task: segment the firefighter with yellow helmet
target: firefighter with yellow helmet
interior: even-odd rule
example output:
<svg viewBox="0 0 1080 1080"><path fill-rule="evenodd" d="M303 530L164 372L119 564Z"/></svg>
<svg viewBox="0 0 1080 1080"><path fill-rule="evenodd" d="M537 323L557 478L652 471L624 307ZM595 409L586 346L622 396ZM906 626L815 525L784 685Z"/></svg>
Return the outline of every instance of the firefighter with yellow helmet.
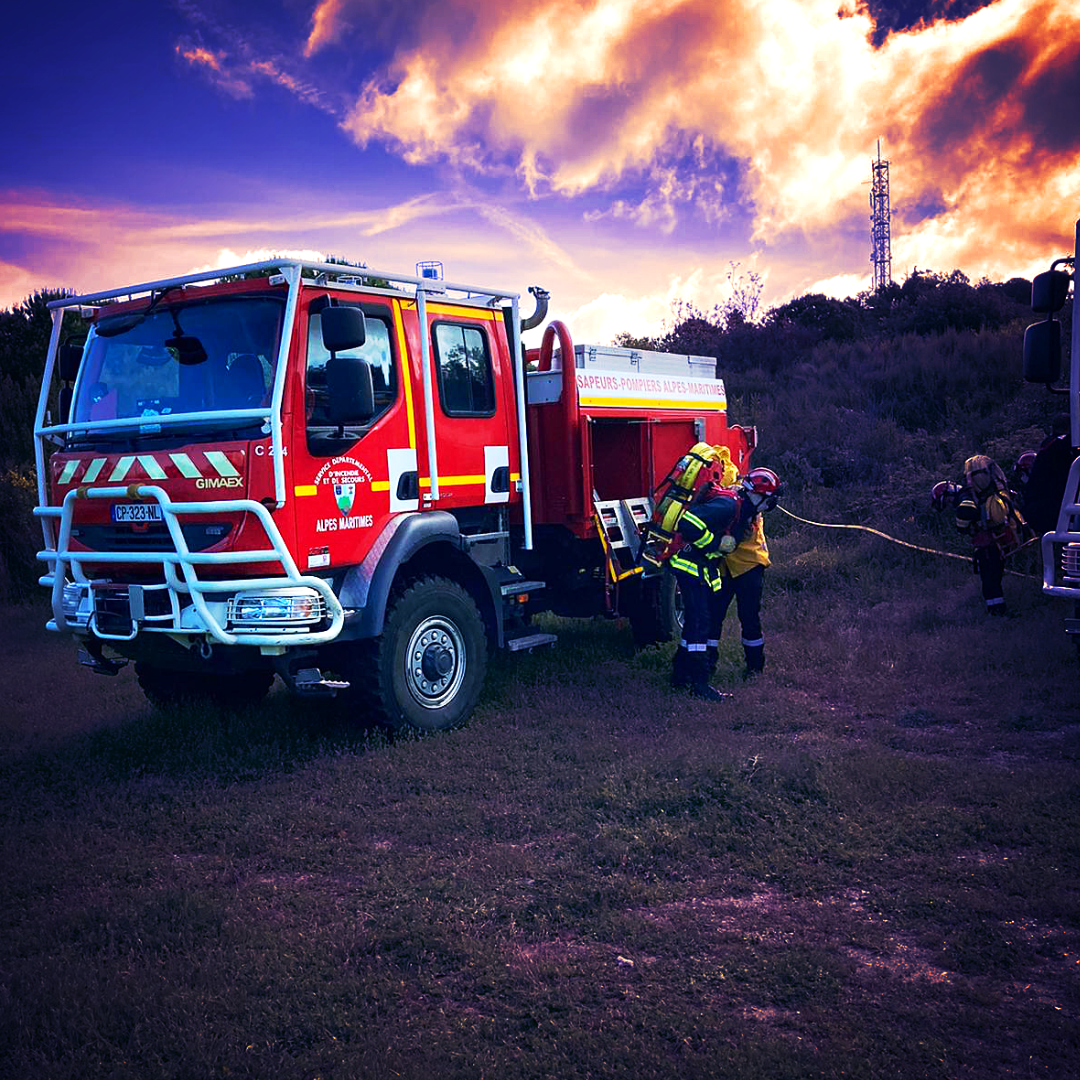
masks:
<svg viewBox="0 0 1080 1080"><path fill-rule="evenodd" d="M688 687L694 695L713 702L725 697L709 685L717 663L721 626L733 599L736 603L746 664L744 679L764 670L764 641L759 618L764 570L770 563L761 514L775 506L782 489L777 475L767 468L754 468L732 490L707 487L697 501L681 516L678 529L685 546L669 560L683 596L684 632L674 659L671 679L673 687Z"/></svg>
<svg viewBox="0 0 1080 1080"><path fill-rule="evenodd" d="M1021 545L1027 525L1014 506L1003 470L989 456L977 454L968 458L963 465L966 487L955 492L956 528L970 537L973 546L974 566L980 576L983 595L988 613L994 616L1004 616L1006 612L1003 584L1005 557Z"/></svg>

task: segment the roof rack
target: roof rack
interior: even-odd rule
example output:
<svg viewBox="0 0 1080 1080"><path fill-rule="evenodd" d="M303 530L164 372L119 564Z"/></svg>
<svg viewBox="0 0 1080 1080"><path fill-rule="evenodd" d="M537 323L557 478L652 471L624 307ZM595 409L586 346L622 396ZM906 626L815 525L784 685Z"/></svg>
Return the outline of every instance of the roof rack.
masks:
<svg viewBox="0 0 1080 1080"><path fill-rule="evenodd" d="M322 285L333 281L339 285L370 288L373 280L389 282L391 286L405 286L394 290L415 296L420 293L461 293L466 298L481 298L494 305L503 300L516 300L520 294L511 291L435 279L421 275L408 275L349 264L331 263L290 258L265 260L236 266L208 269L170 278L135 284L98 292L63 297L48 303L49 309L65 309L81 305L92 306L121 297L132 299L140 295L201 282L217 281L230 276L266 271L270 277L290 269L299 271L303 284Z"/></svg>

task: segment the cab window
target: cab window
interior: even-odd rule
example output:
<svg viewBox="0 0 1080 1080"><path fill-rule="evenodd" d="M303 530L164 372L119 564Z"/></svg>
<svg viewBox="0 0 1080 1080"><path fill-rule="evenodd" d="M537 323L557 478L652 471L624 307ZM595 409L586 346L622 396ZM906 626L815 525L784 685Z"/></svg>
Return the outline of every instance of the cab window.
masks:
<svg viewBox="0 0 1080 1080"><path fill-rule="evenodd" d="M433 329L433 335L441 404L448 416L491 416L495 410L491 355L486 334L480 326L451 323L436 323Z"/></svg>
<svg viewBox="0 0 1080 1080"><path fill-rule="evenodd" d="M331 437L337 429L329 421L326 382L326 365L330 355L323 345L320 312L314 311L309 314L305 387L306 420L310 447L313 453L340 453L341 443ZM397 398L398 379L391 347L389 315L365 310L366 340L362 347L337 353L341 356L356 356L366 361L371 368L375 395L376 413L365 427L370 427L387 411ZM320 444L329 439L326 447Z"/></svg>

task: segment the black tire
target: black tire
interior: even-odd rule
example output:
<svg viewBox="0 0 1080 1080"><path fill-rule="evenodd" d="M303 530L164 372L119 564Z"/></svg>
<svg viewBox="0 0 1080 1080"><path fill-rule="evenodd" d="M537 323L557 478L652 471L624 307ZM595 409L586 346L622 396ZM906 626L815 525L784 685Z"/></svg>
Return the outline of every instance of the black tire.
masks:
<svg viewBox="0 0 1080 1080"><path fill-rule="evenodd" d="M256 705L264 699L272 684L274 676L271 672L247 672L229 675L170 670L136 662L135 671L138 683L149 702L159 711L169 712L185 705L203 704L227 711L236 711Z"/></svg>
<svg viewBox="0 0 1080 1080"><path fill-rule="evenodd" d="M637 594L630 605L627 613L630 621L635 645L642 648L671 641L682 634L682 600L675 577L671 572L666 570L660 575L639 581Z"/></svg>
<svg viewBox="0 0 1080 1080"><path fill-rule="evenodd" d="M369 646L368 696L384 722L394 730L411 729L421 733L446 731L466 722L477 704L483 687L487 664L487 639L483 619L472 597L462 586L451 580L433 575L416 579L390 600L381 637Z"/></svg>

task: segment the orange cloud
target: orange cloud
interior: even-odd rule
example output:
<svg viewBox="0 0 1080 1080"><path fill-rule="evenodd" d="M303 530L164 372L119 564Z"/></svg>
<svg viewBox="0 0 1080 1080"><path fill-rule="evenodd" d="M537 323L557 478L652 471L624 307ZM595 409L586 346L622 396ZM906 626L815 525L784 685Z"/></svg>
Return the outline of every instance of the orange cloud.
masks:
<svg viewBox="0 0 1080 1080"><path fill-rule="evenodd" d="M188 46L179 43L176 47L176 54L193 66L203 71L213 84L231 96L240 99L250 98L254 95L250 84L241 74L227 67L227 54L210 50L200 46Z"/></svg>
<svg viewBox="0 0 1080 1080"><path fill-rule="evenodd" d="M891 161L896 261L990 272L1045 249L1047 237L1067 234L1075 206L1080 139L1074 120L1080 93L1080 14L1073 0L1000 0L967 17L893 35L879 49L871 43L873 24L865 12L838 17L836 0L561 0L500 4L445 0L439 18L416 20L421 38L401 45L386 72L366 84L343 124L357 142L385 141L410 162L449 161L461 170L518 176L530 193L571 197L635 181L645 189L638 201L616 200L605 213L665 232L690 210L716 222L732 207L728 191L684 164L688 143L721 151L743 162L745 193L753 207L752 241L767 246L796 230L812 234L846 223L865 228L870 157L879 136ZM454 33L454 19L468 20L469 34Z"/></svg>
<svg viewBox="0 0 1080 1080"><path fill-rule="evenodd" d="M343 13L348 4L348 0L320 0L312 16L312 28L304 48L304 55L309 58L327 45L335 42L343 29Z"/></svg>
<svg viewBox="0 0 1080 1080"><path fill-rule="evenodd" d="M221 62L216 54L202 47L183 48L182 46L177 46L177 52L185 59L195 65L202 64L216 71L221 71Z"/></svg>

